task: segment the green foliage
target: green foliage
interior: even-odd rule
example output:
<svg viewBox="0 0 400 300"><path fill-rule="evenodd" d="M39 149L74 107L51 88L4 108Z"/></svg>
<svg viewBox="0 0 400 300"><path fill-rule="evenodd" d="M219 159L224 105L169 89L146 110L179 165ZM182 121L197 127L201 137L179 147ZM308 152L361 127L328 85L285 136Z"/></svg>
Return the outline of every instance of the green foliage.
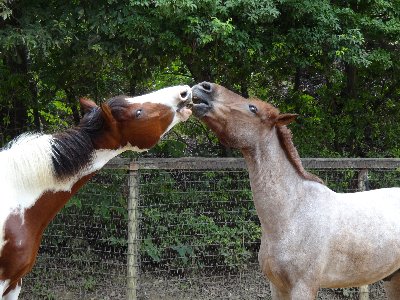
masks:
<svg viewBox="0 0 400 300"><path fill-rule="evenodd" d="M94 290L96 285L96 281L94 277L89 275L89 276L84 279L84 285L83 285L85 289L85 290L89 291L93 291Z"/></svg>
<svg viewBox="0 0 400 300"><path fill-rule="evenodd" d="M75 98L87 95L99 102L112 95L125 93L138 94L174 84L191 84L205 80L218 82L246 96L250 94L274 102L283 110L301 113L300 124L292 126L301 155L314 156L396 156L400 148L398 120L400 115L399 100L399 75L400 1L381 0L362 2L356 1L344 2L295 0L265 1L243 0L228 1L206 0L109 1L85 2L33 1L17 0L2 2L0 9L0 78L0 121L2 140L8 140L25 129L55 129L77 121L80 115ZM205 155L229 155L204 128L190 121L187 126L178 128L174 146L161 146L152 153L171 156L188 153L181 146L190 145L190 153Z"/></svg>
<svg viewBox="0 0 400 300"><path fill-rule="evenodd" d="M359 295L359 289L357 288L345 288L341 289L335 289L335 292L340 295L346 298L347 299L358 299Z"/></svg>
<svg viewBox="0 0 400 300"><path fill-rule="evenodd" d="M385 188L386 187L399 186L400 184L400 169L395 169L397 170L389 171L390 170L382 171L384 170L379 171L369 172L368 175L368 188L371 189Z"/></svg>

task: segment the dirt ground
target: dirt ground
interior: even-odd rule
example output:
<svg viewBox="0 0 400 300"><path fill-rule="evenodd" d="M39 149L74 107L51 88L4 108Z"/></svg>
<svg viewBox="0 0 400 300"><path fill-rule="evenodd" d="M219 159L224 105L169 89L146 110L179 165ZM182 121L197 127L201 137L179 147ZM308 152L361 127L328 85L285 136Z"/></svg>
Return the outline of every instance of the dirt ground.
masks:
<svg viewBox="0 0 400 300"><path fill-rule="evenodd" d="M264 279L257 266L252 267L239 273L229 274L197 274L181 278L161 272L144 272L139 276L137 295L137 300L207 300L216 299L239 300L271 300L269 285ZM34 277L27 278L24 282L20 300L119 300L126 299L126 285L125 268L108 272L108 277L104 272L90 278L83 272L71 272L71 269L65 268L41 273ZM318 296L318 300L334 300L359 299L358 288L350 289L321 289ZM370 286L370 300L382 300L386 299L381 282Z"/></svg>
<svg viewBox="0 0 400 300"><path fill-rule="evenodd" d="M248 270L240 275L220 277L200 277L182 281L165 279L149 274L141 274L140 287L138 299L143 300L192 300L196 299L203 300L219 299L240 300L244 300L271 299L269 285L264 279L258 270ZM350 289L320 289L318 299L323 300L359 299L359 295L358 288ZM370 292L370 300L382 300L386 299L381 283L377 283L369 286Z"/></svg>

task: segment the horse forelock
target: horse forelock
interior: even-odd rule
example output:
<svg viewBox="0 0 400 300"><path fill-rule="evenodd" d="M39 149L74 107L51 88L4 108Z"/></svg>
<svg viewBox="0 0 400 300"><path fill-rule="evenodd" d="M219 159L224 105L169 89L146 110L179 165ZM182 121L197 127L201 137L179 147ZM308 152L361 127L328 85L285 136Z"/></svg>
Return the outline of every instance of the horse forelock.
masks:
<svg viewBox="0 0 400 300"><path fill-rule="evenodd" d="M308 180L315 181L323 184L323 182L320 178L315 175L310 173L305 170L301 162L301 159L296 148L293 143L292 138L292 134L290 130L285 126L276 126L279 140L284 151L289 160L295 168L298 173L304 178Z"/></svg>

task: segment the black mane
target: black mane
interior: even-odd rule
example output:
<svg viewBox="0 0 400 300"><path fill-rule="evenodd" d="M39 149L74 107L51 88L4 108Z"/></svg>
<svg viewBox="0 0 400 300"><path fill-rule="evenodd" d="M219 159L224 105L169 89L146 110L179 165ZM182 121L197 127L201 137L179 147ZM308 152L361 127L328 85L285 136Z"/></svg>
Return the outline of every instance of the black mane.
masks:
<svg viewBox="0 0 400 300"><path fill-rule="evenodd" d="M60 179L64 179L74 175L91 163L93 157L94 147L93 141L103 132L105 124L100 108L97 107L86 113L78 126L53 135L51 147L52 152L51 155L56 177Z"/></svg>

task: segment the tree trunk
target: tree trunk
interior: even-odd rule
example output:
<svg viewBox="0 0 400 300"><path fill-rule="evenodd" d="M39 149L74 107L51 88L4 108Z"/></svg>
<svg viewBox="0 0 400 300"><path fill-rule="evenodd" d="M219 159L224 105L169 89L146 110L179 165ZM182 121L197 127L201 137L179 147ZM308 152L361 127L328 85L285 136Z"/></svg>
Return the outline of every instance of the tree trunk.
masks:
<svg viewBox="0 0 400 300"><path fill-rule="evenodd" d="M10 97L13 104L13 109L10 114L10 134L13 138L28 129L28 117L27 110L31 101L32 101L33 95L29 95L26 91L32 92L30 88L30 79L28 73L28 52L25 46L17 46L14 53L9 53L6 59L6 63L11 73L21 86L21 89L10 91Z"/></svg>
<svg viewBox="0 0 400 300"><path fill-rule="evenodd" d="M74 94L71 90L65 90L67 98L67 101L71 108L74 122L75 125L79 124L81 118L79 110L79 102L76 98Z"/></svg>
<svg viewBox="0 0 400 300"><path fill-rule="evenodd" d="M135 96L136 94L136 90L137 82L135 78L130 78L129 81L129 88L128 95L131 96Z"/></svg>
<svg viewBox="0 0 400 300"><path fill-rule="evenodd" d="M202 60L197 58L198 57L194 57L186 58L188 57L183 57L182 59L189 70L196 84L200 82L206 81L211 82L213 81L211 69L208 63L207 63Z"/></svg>
<svg viewBox="0 0 400 300"><path fill-rule="evenodd" d="M37 85L35 81L34 81L32 77L29 83L30 89L32 95L32 99L33 107L32 105L33 112L34 124L35 128L37 131L41 131L42 130L41 125L39 110L39 106L38 95Z"/></svg>
<svg viewBox="0 0 400 300"><path fill-rule="evenodd" d="M300 68L296 68L295 76L294 81L294 91L296 92L300 90L301 81L301 77L302 73Z"/></svg>
<svg viewBox="0 0 400 300"><path fill-rule="evenodd" d="M345 88L342 92L342 96L345 98L355 98L357 95L356 91L357 71L356 67L353 65L347 63L345 64L346 84Z"/></svg>
<svg viewBox="0 0 400 300"><path fill-rule="evenodd" d="M241 91L240 91L242 96L245 98L248 98L249 96L248 87L247 80L245 80L241 82Z"/></svg>

